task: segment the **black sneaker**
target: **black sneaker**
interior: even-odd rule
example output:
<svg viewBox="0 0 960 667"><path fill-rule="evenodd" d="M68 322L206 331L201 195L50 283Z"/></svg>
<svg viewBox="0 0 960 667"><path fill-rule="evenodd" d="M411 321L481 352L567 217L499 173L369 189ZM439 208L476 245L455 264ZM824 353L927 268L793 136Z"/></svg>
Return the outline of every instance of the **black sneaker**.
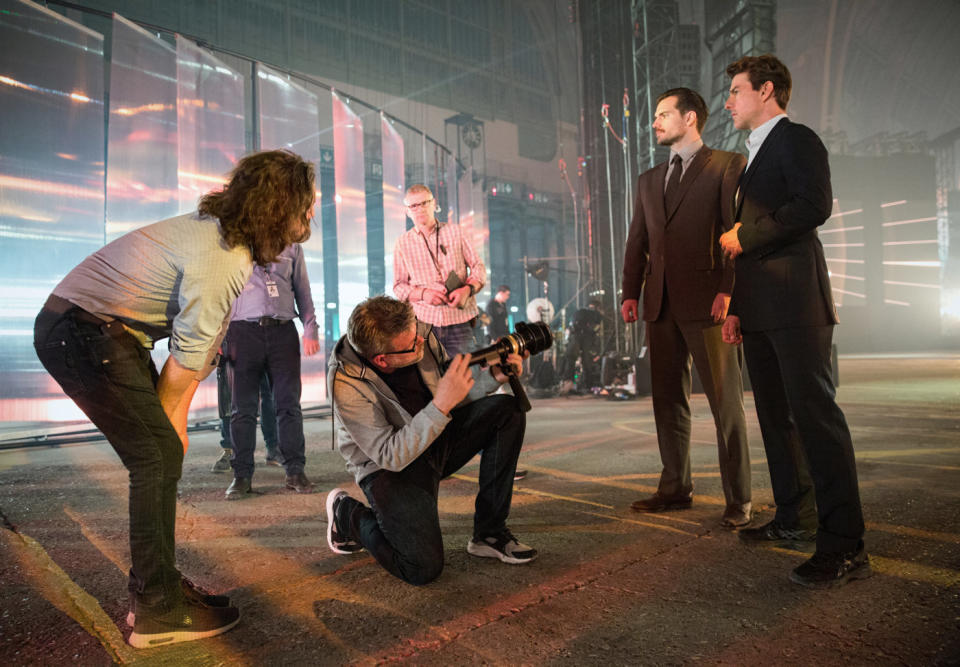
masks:
<svg viewBox="0 0 960 667"><path fill-rule="evenodd" d="M329 548L336 554L350 554L363 550L362 545L346 536L346 531L342 531L342 523L337 518L343 505L343 501L349 498L349 494L341 488L335 488L328 493L326 501L327 531L327 540Z"/></svg>
<svg viewBox="0 0 960 667"><path fill-rule="evenodd" d="M185 599L171 609L163 611L140 604L133 629L127 643L136 648L151 648L216 636L233 628L239 622L240 612L236 607L210 607L189 599Z"/></svg>
<svg viewBox="0 0 960 667"><path fill-rule="evenodd" d="M811 558L793 570L790 575L790 580L794 582L810 588L823 589L842 586L852 580L869 578L873 574L868 557L864 549L860 548L857 552L842 553L816 552Z"/></svg>
<svg viewBox="0 0 960 667"><path fill-rule="evenodd" d="M186 578L182 576L181 581L181 589L186 599L211 607L225 608L230 606L230 600L228 596L214 594L205 589ZM135 592L129 589L129 610L126 618L126 622L129 627L134 627L135 623Z"/></svg>
<svg viewBox="0 0 960 667"><path fill-rule="evenodd" d="M781 541L812 542L816 540L816 531L797 527L787 527L774 518L770 522L757 527L741 528L737 533L741 540L751 542L774 542Z"/></svg>
<svg viewBox="0 0 960 667"><path fill-rule="evenodd" d="M474 538L469 541L467 547L468 553L475 556L497 558L503 562L511 564L523 564L534 560L538 554L537 550L519 542L508 529L504 529L500 534L481 538Z"/></svg>

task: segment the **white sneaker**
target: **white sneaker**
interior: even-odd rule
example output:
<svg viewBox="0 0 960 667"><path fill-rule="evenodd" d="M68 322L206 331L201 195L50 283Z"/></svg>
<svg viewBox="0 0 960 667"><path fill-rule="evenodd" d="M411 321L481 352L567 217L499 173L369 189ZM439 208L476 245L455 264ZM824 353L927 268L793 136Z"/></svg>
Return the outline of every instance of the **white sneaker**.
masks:
<svg viewBox="0 0 960 667"><path fill-rule="evenodd" d="M508 564L523 564L534 560L538 554L537 550L519 542L508 529L504 529L501 533L497 535L471 539L468 543L467 552L474 556L496 558Z"/></svg>

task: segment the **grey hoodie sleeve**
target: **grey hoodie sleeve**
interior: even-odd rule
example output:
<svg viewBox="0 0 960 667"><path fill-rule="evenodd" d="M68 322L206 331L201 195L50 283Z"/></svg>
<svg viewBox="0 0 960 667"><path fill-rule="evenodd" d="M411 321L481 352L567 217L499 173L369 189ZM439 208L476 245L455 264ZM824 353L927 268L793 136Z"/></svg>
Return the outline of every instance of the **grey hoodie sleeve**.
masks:
<svg viewBox="0 0 960 667"><path fill-rule="evenodd" d="M404 469L425 451L441 433L450 421L450 417L444 414L431 402L402 427L398 428L387 419L382 402L374 400L366 391L347 383L336 383L337 396L334 404L340 424L346 430L353 445L379 468L396 472ZM341 447L345 454L350 455L345 449L341 439Z"/></svg>

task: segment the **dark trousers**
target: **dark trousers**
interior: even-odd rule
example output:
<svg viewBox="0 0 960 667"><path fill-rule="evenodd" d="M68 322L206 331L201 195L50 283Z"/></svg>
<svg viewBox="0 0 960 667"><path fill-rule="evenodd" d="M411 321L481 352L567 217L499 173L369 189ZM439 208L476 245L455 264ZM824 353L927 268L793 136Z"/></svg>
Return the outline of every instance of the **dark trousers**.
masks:
<svg viewBox="0 0 960 667"><path fill-rule="evenodd" d="M713 415L716 429L722 487L727 505L742 505L751 501L751 479L750 458L743 403L741 348L723 343L721 335L722 326L709 321L678 322L668 307L659 320L647 323L647 336L650 352L652 399L663 468L658 488L659 493L666 496L689 496L693 490L690 456L691 420L689 400L691 389L691 361L695 364Z"/></svg>
<svg viewBox="0 0 960 667"><path fill-rule="evenodd" d="M42 309L36 320L34 346L43 366L109 441L129 473L129 508L131 567L129 588L138 592L138 601L149 605L172 604L181 599L180 574L175 565L175 525L178 481L181 475L184 452L180 439L165 413L156 391L158 374L148 351L120 327L108 334L100 325L77 319L79 310L61 314Z"/></svg>
<svg viewBox="0 0 960 667"><path fill-rule="evenodd" d="M277 417L271 387L266 372L261 377L259 389L260 414L260 427L265 443L268 456L278 456ZM232 449L232 441L230 429L232 406L232 393L227 375L225 355L216 369L217 379L218 411L221 422L220 432L221 436L220 446L225 449Z"/></svg>
<svg viewBox="0 0 960 667"><path fill-rule="evenodd" d="M301 407L301 379L300 340L295 324L291 321L275 326L262 326L256 322L235 321L231 323L224 344L227 361L228 380L232 390L231 436L234 453L231 463L236 478L248 478L253 476L257 417L259 404L261 378L266 374L272 387L276 413L279 448L282 461L288 475L302 473L305 465L305 445Z"/></svg>
<svg viewBox="0 0 960 667"><path fill-rule="evenodd" d="M599 352L599 337L592 331L581 332L573 331L569 337L562 362L561 381L574 381L577 358L581 359L581 387L586 387L598 385L597 368L598 364L595 359Z"/></svg>
<svg viewBox="0 0 960 667"><path fill-rule="evenodd" d="M744 332L743 343L771 478L778 521L810 528L817 525L817 550L829 552L850 552L862 545L864 527L852 440L843 413L836 403L832 372L831 349L833 325Z"/></svg>
<svg viewBox="0 0 960 667"><path fill-rule="evenodd" d="M525 430L525 416L512 395L493 395L452 411L452 420L433 444L412 463L400 472L380 470L362 479L360 483L370 507L352 499L348 517L350 537L361 543L388 572L409 583L421 586L435 579L442 573L444 556L437 501L440 481L456 472L482 450L479 472L479 489L476 497L473 532L475 538L497 534L505 528L511 505L513 480Z"/></svg>

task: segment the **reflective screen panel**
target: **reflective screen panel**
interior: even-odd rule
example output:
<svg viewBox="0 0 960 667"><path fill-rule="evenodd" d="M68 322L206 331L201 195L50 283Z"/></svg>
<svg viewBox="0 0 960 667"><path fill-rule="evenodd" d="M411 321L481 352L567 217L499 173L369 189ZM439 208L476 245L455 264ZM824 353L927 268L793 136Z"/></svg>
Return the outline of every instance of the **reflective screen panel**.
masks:
<svg viewBox="0 0 960 667"><path fill-rule="evenodd" d="M347 319L357 304L369 295L367 267L366 212L364 159L364 139L362 121L334 91L332 98L334 129L334 159L336 192L335 197L336 206L339 280L338 309L342 332Z"/></svg>
<svg viewBox="0 0 960 667"><path fill-rule="evenodd" d="M30 2L0 0L0 201L0 343L0 418L7 427L18 422L82 419L81 414L39 364L32 346L33 321L50 291L71 268L103 244L104 182L103 36Z"/></svg>
<svg viewBox="0 0 960 667"><path fill-rule="evenodd" d="M260 150L268 150L281 148L291 150L317 166L320 162L318 94L291 81L287 75L258 64L256 68L256 84L259 118ZM320 206L315 204L311 238L303 245L313 300L322 342L325 313L324 302L323 242L320 224ZM325 352L321 351L312 357L301 359L302 401L305 405L323 400L325 396ZM298 320L298 328L302 335L302 327ZM319 181L317 185L319 203Z"/></svg>
<svg viewBox="0 0 960 667"><path fill-rule="evenodd" d="M386 285L386 292L391 293L393 278L393 249L397 239L406 231L406 210L402 200L405 192L404 163L404 144L401 136L387 117L381 113L381 132L383 175L384 250Z"/></svg>
<svg viewBox="0 0 960 667"><path fill-rule="evenodd" d="M166 43L118 15L113 15L110 77L110 110L108 132L107 172L106 237L107 242L136 228L176 215L179 207L177 171L178 150L177 133L177 63L175 50Z"/></svg>
<svg viewBox="0 0 960 667"><path fill-rule="evenodd" d="M191 41L177 36L177 55L178 212L194 211L199 198L208 191L218 189L226 183L227 175L242 155L246 152L244 118L244 78Z"/></svg>

